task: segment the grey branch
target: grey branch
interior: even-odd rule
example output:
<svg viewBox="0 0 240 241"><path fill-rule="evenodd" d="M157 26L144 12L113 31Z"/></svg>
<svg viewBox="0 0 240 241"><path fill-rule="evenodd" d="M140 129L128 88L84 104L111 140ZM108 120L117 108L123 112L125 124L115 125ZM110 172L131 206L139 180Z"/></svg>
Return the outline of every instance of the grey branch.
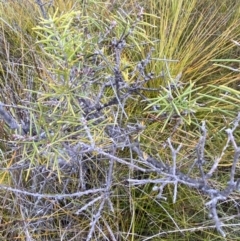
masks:
<svg viewBox="0 0 240 241"><path fill-rule="evenodd" d="M19 129L20 126L13 117L9 114L7 110L5 110L4 105L1 101L0 104L0 116L6 123L9 127L11 129Z"/></svg>

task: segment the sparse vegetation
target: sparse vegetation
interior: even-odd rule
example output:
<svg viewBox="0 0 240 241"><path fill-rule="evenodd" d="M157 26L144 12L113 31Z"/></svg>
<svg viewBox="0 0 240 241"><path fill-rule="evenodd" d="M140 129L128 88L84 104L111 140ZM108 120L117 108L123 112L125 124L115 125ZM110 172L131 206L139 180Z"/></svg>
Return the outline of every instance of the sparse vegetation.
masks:
<svg viewBox="0 0 240 241"><path fill-rule="evenodd" d="M0 1L0 25L2 30L0 37L0 85L1 89L0 112L1 163L0 168L0 240L7 240L210 240L237 240L239 236L239 180L238 173L239 145L239 70L240 2L232 0L202 1L193 0L105 1L84 1L70 0L38 1L28 0L25 4L19 1Z"/></svg>

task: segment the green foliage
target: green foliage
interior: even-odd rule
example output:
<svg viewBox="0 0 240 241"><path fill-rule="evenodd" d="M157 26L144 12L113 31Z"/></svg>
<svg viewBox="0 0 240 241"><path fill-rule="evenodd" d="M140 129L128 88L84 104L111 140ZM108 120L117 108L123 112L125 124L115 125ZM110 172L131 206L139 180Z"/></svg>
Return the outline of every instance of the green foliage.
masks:
<svg viewBox="0 0 240 241"><path fill-rule="evenodd" d="M83 38L83 32L79 31L78 34L74 29L72 25L74 20L79 16L80 16L80 12L73 11L57 16L60 12L57 9L53 16L51 16L47 19L42 19L39 26L34 29L38 35L40 39L36 44L42 44L44 50L46 55L50 57L58 67L69 67L68 64L74 64L77 58L77 54L82 53L84 43Z"/></svg>
<svg viewBox="0 0 240 241"><path fill-rule="evenodd" d="M155 110L149 111L147 113L155 114L157 118L161 117L165 117L166 119L163 126L161 131L163 131L171 118L179 118L183 120L186 124L191 125L191 115L195 113L199 110L199 104L197 103L197 99L192 99L193 94L201 89L201 87L194 88L195 83L191 83L184 89L178 79L177 83L169 84L167 88L163 87L159 94L159 96L154 98L150 99L150 104L144 109L155 108Z"/></svg>

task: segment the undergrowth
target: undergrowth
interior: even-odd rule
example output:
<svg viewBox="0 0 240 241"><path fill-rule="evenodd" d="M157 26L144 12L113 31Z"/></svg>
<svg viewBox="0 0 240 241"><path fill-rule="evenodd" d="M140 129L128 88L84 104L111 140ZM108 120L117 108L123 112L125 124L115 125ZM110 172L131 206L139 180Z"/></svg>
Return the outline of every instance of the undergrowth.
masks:
<svg viewBox="0 0 240 241"><path fill-rule="evenodd" d="M29 1L25 6L20 0L0 2L0 21L1 25L0 46L1 65L0 72L1 81L0 124L1 152L0 179L1 211L0 237L4 240L201 240L224 240L224 236L232 240L237 240L239 235L238 220L239 178L237 174L239 151L238 141L239 103L239 75L237 54L239 43L239 17L240 3L236 1L198 1L194 0L132 1L117 0L113 1Z"/></svg>

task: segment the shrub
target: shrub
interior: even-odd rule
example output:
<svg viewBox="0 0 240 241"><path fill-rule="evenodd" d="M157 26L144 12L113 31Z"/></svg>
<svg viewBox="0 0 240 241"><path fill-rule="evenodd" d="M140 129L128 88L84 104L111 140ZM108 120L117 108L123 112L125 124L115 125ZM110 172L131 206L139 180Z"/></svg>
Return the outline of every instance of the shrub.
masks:
<svg viewBox="0 0 240 241"><path fill-rule="evenodd" d="M0 115L6 125L2 123L0 133L4 143L1 147L1 209L4 231L0 232L4 240L23 239L34 240L157 240L167 234L169 239L180 239L183 232L185 239L211 239L218 234L208 231L214 227L223 236L237 236L237 228L231 233L237 219L230 220L229 215L236 214L239 183L236 173L239 155L238 138L238 125L240 117L237 113L239 92L232 88L237 75L210 61L217 58L222 59L236 47L229 40L238 36L238 15L239 4L223 2L219 5L205 1L201 4L194 0L184 1L145 1L137 5L133 0L125 5L120 1L100 3L95 1L84 2L60 1L45 6L42 1L30 2L23 20L16 24L17 13L11 18L2 12L2 46L6 48L2 55L2 101L0 105ZM2 3L6 13L10 11L22 12L21 1ZM228 170L222 170L222 163L227 160ZM214 135L214 131L223 128L221 132ZM224 139L223 131L227 132L227 140ZM206 222L206 213L211 218ZM219 121L220 113L223 118Z"/></svg>

